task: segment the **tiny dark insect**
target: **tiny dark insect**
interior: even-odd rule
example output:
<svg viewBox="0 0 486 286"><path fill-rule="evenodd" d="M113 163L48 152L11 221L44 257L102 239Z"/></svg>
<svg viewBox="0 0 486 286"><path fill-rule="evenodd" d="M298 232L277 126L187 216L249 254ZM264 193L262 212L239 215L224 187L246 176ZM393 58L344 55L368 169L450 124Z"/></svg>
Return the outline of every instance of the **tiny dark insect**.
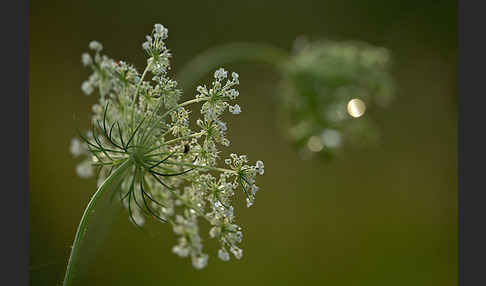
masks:
<svg viewBox="0 0 486 286"><path fill-rule="evenodd" d="M185 146L184 144L184 149L183 153L185 154L189 152L190 148L190 147L187 143Z"/></svg>

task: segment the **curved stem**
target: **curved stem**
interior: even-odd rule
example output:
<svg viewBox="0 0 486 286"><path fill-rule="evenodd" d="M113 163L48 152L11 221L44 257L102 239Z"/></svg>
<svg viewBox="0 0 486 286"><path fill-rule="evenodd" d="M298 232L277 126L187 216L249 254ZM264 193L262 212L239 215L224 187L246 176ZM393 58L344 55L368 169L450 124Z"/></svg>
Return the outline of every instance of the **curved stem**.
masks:
<svg viewBox="0 0 486 286"><path fill-rule="evenodd" d="M177 106L174 107L165 112L161 117L161 118L165 118L168 115L173 111L185 106L195 103L201 102L202 101L206 101L210 99L210 97L203 97L199 98L193 99L177 105Z"/></svg>
<svg viewBox="0 0 486 286"><path fill-rule="evenodd" d="M175 143L179 141L192 138L201 136L205 134L205 131L201 131L201 132L190 134L192 135L183 136L167 141L164 143L168 145L169 144Z"/></svg>
<svg viewBox="0 0 486 286"><path fill-rule="evenodd" d="M97 202L102 196L105 192L113 183L121 175L131 166L131 160L126 160L105 180L95 193L89 202L84 212L77 230L73 244L63 284L65 286L71 285L72 281L73 271L73 266L78 258L80 245L88 226L90 218L90 214L93 212Z"/></svg>
<svg viewBox="0 0 486 286"><path fill-rule="evenodd" d="M138 99L138 91L141 85L146 74L150 68L152 63L153 62L149 62L144 70L140 79L136 87L135 93L134 96L134 100L132 104L135 104Z"/></svg>
<svg viewBox="0 0 486 286"><path fill-rule="evenodd" d="M268 44L250 43L231 43L211 48L200 54L188 63L178 72L177 77L180 86L184 86L184 88L192 88L195 82L207 73L212 70L219 67L224 64L243 61L254 61L269 64L277 68L289 58L289 53L286 51Z"/></svg>
<svg viewBox="0 0 486 286"><path fill-rule="evenodd" d="M150 60L147 65L143 72L143 73L136 87L134 97L132 104L132 130L134 127L135 105L138 99L138 91L141 85L146 74L149 70L151 66L152 62Z"/></svg>

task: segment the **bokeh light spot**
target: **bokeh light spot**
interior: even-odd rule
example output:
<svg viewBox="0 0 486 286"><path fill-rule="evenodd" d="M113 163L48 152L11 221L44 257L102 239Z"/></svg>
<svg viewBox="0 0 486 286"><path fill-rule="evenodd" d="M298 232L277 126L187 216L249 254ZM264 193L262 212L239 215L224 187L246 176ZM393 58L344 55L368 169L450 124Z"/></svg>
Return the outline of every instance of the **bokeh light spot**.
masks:
<svg viewBox="0 0 486 286"><path fill-rule="evenodd" d="M310 151L314 152L318 152L322 150L324 146L322 141L320 137L318 136L313 136L309 138L307 145Z"/></svg>
<svg viewBox="0 0 486 286"><path fill-rule="evenodd" d="M324 145L325 146L329 148L336 148L340 146L341 144L341 135L338 131L331 129L325 129L322 133L321 135L322 141Z"/></svg>
<svg viewBox="0 0 486 286"><path fill-rule="evenodd" d="M358 99L355 98L355 99L350 100L347 105L347 110L349 115L356 118L360 117L365 113L366 107L365 103L362 100Z"/></svg>

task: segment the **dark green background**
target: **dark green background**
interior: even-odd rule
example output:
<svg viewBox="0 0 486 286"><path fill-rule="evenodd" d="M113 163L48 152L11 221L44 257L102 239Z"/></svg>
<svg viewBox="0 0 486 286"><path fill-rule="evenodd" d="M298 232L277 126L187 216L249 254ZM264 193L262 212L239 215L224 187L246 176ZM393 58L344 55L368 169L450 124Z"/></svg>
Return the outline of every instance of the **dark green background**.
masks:
<svg viewBox="0 0 486 286"><path fill-rule="evenodd" d="M267 171L260 181L262 188L253 207L247 210L241 198L237 201L236 213L239 224L244 227L244 257L241 261L221 262L216 257L216 242L207 240L205 246L211 255L208 268L195 271L187 260L170 253L176 239L169 226L149 221L145 231L138 230L128 221L126 211L116 217L88 270L89 285L277 285L457 285L457 21L455 1L360 1L342 0L320 1L30 1L30 143L30 273L32 285L61 285L75 231L87 202L95 189L95 181L77 178L74 169L78 161L69 154L69 143L77 128L87 129L92 105L97 98L83 96L79 86L89 73L80 64L80 53L87 51L88 41L101 40L109 56L135 63L140 70L145 62L140 43L156 22L169 28L168 44L174 55L172 65L174 73L199 52L216 45L237 41L264 42L289 50L295 38L300 35L337 40L361 40L389 48L394 56L393 74L397 82L397 97L392 106L375 119L383 128L382 145L376 148L349 152L329 163L302 160L278 132L276 87L280 77L269 67L262 64L244 63L225 66L240 73L241 84L239 101L244 113L229 121L232 150L248 154L251 160L263 159ZM186 93L185 98L193 97L195 93Z"/></svg>

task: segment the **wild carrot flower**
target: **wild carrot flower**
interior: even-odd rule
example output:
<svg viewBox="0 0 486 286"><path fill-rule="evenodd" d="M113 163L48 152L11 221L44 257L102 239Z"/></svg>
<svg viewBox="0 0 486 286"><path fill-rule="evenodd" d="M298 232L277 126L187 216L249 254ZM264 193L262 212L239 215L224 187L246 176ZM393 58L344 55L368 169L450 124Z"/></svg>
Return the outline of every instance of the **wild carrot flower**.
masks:
<svg viewBox="0 0 486 286"><path fill-rule="evenodd" d="M202 219L208 221L211 226L209 236L221 242L218 257L226 262L231 255L240 260L243 251L237 246L242 240L242 229L235 222L232 199L236 192L241 192L245 195L248 207L254 203L256 193L259 188L255 184L255 176L264 174L264 165L262 161L250 164L246 155L231 154L230 158L225 159L226 168L217 165L220 161L219 148L231 145L226 136L228 128L223 119L225 111L238 115L242 110L238 104L230 104L238 98L239 75L231 72L231 77L222 67L214 72L214 81L208 86L198 86L195 98L181 103L182 92L169 76L171 52L164 43L168 36L168 29L157 23L151 34L146 36L142 47L147 57L147 66L141 74L131 65L123 61L116 61L103 54L103 46L95 40L88 45L94 54L83 53L81 61L83 65L91 68L93 72L82 85L82 90L87 96L99 91L99 101L93 106L92 127L90 131L80 135L83 142L73 138L70 151L76 156L81 155L85 158L76 169L80 177L88 177L97 172L99 186L121 165L126 169L118 191L118 196L128 211L129 220L140 227L148 217L170 224L174 232L179 236L177 244L173 248L173 252L182 257L190 257L195 268L205 268L209 256L204 253L198 223ZM200 111L201 117L196 120L196 129L191 129L190 112L186 107L198 103L202 104Z"/></svg>

